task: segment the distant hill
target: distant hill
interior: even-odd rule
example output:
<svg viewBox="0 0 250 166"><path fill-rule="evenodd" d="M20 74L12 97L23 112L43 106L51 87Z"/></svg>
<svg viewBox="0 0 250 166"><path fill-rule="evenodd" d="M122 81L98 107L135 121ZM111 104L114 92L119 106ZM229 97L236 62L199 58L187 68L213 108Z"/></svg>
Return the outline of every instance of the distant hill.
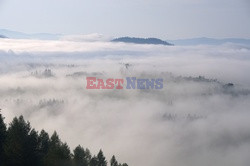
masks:
<svg viewBox="0 0 250 166"><path fill-rule="evenodd" d="M115 42L121 42L128 43L143 44L147 44L162 45L173 45L169 43L160 39L156 38L143 38L127 37L119 37L121 38L117 38L110 41Z"/></svg>
<svg viewBox="0 0 250 166"><path fill-rule="evenodd" d="M0 35L0 38L8 38L6 36L2 35Z"/></svg>
<svg viewBox="0 0 250 166"><path fill-rule="evenodd" d="M168 41L176 45L219 45L227 43L231 43L240 44L250 45L250 39L233 38L219 39L210 38L202 37L203 38L198 38L184 39L174 40L170 40Z"/></svg>
<svg viewBox="0 0 250 166"><path fill-rule="evenodd" d="M3 36L7 36L8 38L17 39L33 39L50 40L55 40L59 39L61 35L59 34L54 34L44 33L28 34L20 32L3 29L0 29L0 34Z"/></svg>

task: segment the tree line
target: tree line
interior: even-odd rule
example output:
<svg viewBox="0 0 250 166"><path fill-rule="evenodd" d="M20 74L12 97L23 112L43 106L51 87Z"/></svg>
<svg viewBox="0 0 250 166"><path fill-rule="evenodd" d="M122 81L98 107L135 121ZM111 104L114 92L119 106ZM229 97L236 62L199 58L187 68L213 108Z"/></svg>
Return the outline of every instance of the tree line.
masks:
<svg viewBox="0 0 250 166"><path fill-rule="evenodd" d="M108 163L101 149L97 155L92 155L89 149L87 147L86 149L79 145L73 151L73 153L71 153L69 146L61 141L57 133L55 131L51 136L44 130L39 132L32 128L29 122L24 120L23 116L15 117L9 125L8 128L4 122L4 118L0 112L0 166L107 166ZM110 166L129 166L125 163L121 164L116 159L114 155L109 162Z"/></svg>

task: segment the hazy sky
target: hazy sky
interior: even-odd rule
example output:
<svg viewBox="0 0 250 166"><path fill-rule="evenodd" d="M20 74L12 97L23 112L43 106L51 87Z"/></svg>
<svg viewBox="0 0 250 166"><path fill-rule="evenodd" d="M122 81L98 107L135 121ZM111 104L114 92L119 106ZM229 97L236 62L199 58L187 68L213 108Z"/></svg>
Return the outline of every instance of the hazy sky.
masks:
<svg viewBox="0 0 250 166"><path fill-rule="evenodd" d="M202 36L219 38L234 37L250 38L250 4L249 0L0 0L0 29L8 29L31 33L41 32L71 34L80 34L99 33L112 36L120 36L159 37L165 39L171 39L193 37L202 37Z"/></svg>

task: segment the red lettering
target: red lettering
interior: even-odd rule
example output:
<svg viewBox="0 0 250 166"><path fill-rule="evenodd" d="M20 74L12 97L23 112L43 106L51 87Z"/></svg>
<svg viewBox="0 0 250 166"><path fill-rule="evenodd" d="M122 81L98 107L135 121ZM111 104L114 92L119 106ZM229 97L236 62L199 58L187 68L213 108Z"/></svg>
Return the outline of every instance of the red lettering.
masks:
<svg viewBox="0 0 250 166"><path fill-rule="evenodd" d="M114 79L107 79L106 82L107 85L106 86L107 89L114 89Z"/></svg>
<svg viewBox="0 0 250 166"><path fill-rule="evenodd" d="M97 89L96 85L93 83L96 82L96 78L94 77L87 77L86 80L87 80L87 84L86 89Z"/></svg>
<svg viewBox="0 0 250 166"><path fill-rule="evenodd" d="M98 80L97 89L106 89L106 87L104 83L103 79L98 79L97 82Z"/></svg>
<svg viewBox="0 0 250 166"><path fill-rule="evenodd" d="M116 87L116 89L123 89L123 87L124 86L120 85L124 83L124 80L122 79L115 79L115 84L119 83L118 84Z"/></svg>

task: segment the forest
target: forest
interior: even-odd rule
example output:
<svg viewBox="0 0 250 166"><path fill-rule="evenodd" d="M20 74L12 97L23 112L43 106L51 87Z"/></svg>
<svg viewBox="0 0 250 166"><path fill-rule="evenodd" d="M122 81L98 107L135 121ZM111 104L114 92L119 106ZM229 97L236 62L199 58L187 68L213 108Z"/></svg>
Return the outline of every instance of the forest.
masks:
<svg viewBox="0 0 250 166"><path fill-rule="evenodd" d="M4 121L4 118L0 112L0 166L106 166L110 163L110 166L129 166L125 163L122 164L117 161L114 155L112 157L109 162L108 162L101 148L97 155L92 155L88 148L84 148L80 145L75 148L72 153L68 145L60 140L59 136L56 131L50 136L44 129L39 132L32 128L29 122L25 120L23 116L17 117L14 118L11 123L7 126Z"/></svg>

